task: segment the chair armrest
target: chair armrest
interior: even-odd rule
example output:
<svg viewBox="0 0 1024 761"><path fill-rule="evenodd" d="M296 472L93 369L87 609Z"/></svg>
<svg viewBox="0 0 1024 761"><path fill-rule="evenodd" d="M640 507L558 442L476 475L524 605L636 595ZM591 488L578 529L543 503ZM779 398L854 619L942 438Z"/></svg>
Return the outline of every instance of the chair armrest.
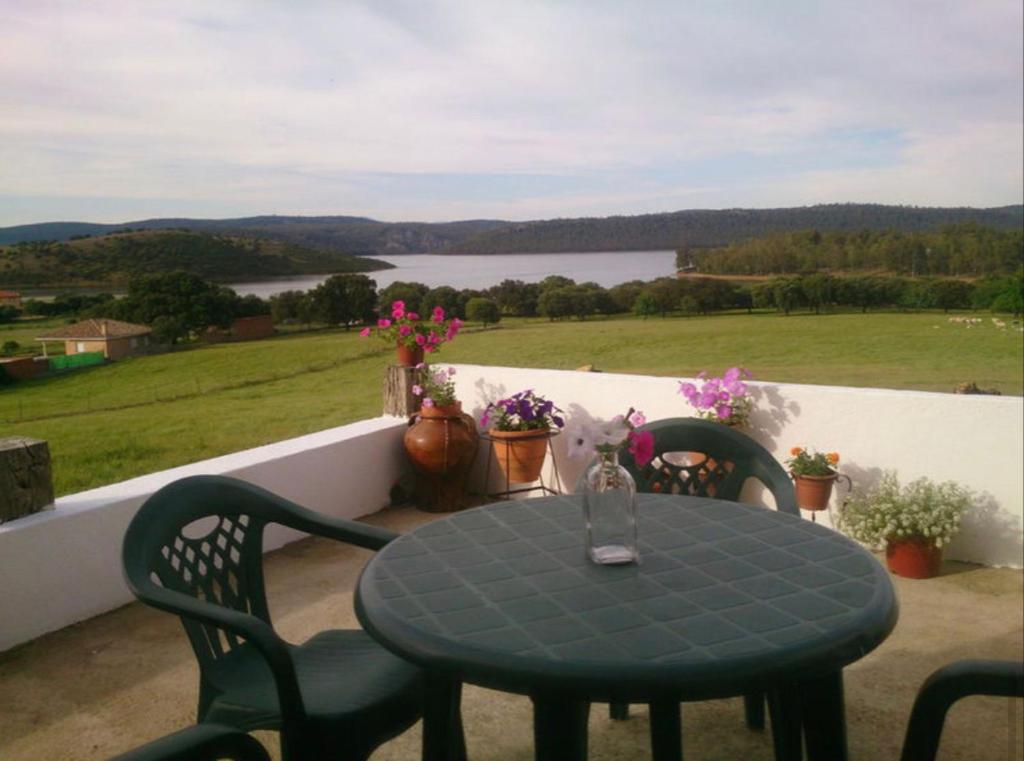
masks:
<svg viewBox="0 0 1024 761"><path fill-rule="evenodd" d="M274 631L272 627L257 616L211 603L149 582L143 589L128 581L137 598L156 608L228 631L252 644L265 659L274 677L278 693L282 719L305 719L305 709L289 647Z"/></svg>
<svg viewBox="0 0 1024 761"><path fill-rule="evenodd" d="M957 700L972 695L1024 697L1024 662L985 660L961 660L943 667L931 674L919 690L909 719L900 761L933 761L937 753L946 713Z"/></svg>
<svg viewBox="0 0 1024 761"><path fill-rule="evenodd" d="M259 499L272 503L275 515L267 520L307 533L322 536L372 550L379 550L401 534L393 531L346 519L324 515L254 485L243 482L236 482L237 487L255 493Z"/></svg>

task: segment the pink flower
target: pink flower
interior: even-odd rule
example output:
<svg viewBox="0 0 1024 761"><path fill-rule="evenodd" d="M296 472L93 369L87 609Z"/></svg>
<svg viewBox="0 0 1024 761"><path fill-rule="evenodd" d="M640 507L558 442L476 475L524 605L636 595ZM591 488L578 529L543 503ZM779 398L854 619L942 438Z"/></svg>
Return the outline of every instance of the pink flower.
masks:
<svg viewBox="0 0 1024 761"><path fill-rule="evenodd" d="M420 319L418 313L412 312L411 311L406 313L406 318L412 321L416 321Z"/></svg>
<svg viewBox="0 0 1024 761"><path fill-rule="evenodd" d="M428 342L425 336L421 334L417 334L415 337L415 341L419 346L423 346Z"/></svg>
<svg viewBox="0 0 1024 761"><path fill-rule="evenodd" d="M420 397L423 393L423 387L417 384L414 384L411 389L413 394Z"/></svg>
<svg viewBox="0 0 1024 761"><path fill-rule="evenodd" d="M426 363L422 362L419 362L415 367L415 369L423 369L426 367Z"/></svg>
<svg viewBox="0 0 1024 761"><path fill-rule="evenodd" d="M424 397L421 403L423 407L430 408L434 407L435 403L433 399L429 397Z"/></svg>
<svg viewBox="0 0 1024 761"><path fill-rule="evenodd" d="M723 375L722 380L726 383L732 383L738 380L741 376L742 370L737 367L731 367Z"/></svg>
<svg viewBox="0 0 1024 761"><path fill-rule="evenodd" d="M386 328L390 327L392 323L390 319L382 318L378 320L378 327L382 328Z"/></svg>
<svg viewBox="0 0 1024 761"><path fill-rule="evenodd" d="M399 335L403 337L407 336L413 332L413 328L407 324L403 324L399 326L398 331Z"/></svg>
<svg viewBox="0 0 1024 761"><path fill-rule="evenodd" d="M732 407L726 404L720 404L715 407L715 412L717 417L721 420L727 420L732 414Z"/></svg>
<svg viewBox="0 0 1024 761"><path fill-rule="evenodd" d="M681 382L679 388L678 393L684 395L688 400L692 400L697 394L696 388L693 383L685 382Z"/></svg>
<svg viewBox="0 0 1024 761"><path fill-rule="evenodd" d="M444 322L445 317L445 313L443 308L439 306L435 306L432 311L432 318L435 323L440 323Z"/></svg>
<svg viewBox="0 0 1024 761"><path fill-rule="evenodd" d="M427 341L430 346L437 346L441 341L441 336L432 330L428 332Z"/></svg>
<svg viewBox="0 0 1024 761"><path fill-rule="evenodd" d="M392 317L397 320L402 318L405 314L404 309L394 309L392 312Z"/></svg>
<svg viewBox="0 0 1024 761"><path fill-rule="evenodd" d="M629 443L628 451L632 454L638 466L642 468L648 464L653 457L654 451L654 438L652 433L648 431L637 432L632 430L628 435Z"/></svg>
<svg viewBox="0 0 1024 761"><path fill-rule="evenodd" d="M629 419L629 423L635 427L641 427L646 423L646 419L644 415L641 411L634 411L632 415L630 415Z"/></svg>
<svg viewBox="0 0 1024 761"><path fill-rule="evenodd" d="M396 300L391 304L392 311L403 311L404 313L405 307L405 302L402 300Z"/></svg>
<svg viewBox="0 0 1024 761"><path fill-rule="evenodd" d="M368 327L361 329L359 336L364 337L369 337L371 334L371 329Z"/></svg>

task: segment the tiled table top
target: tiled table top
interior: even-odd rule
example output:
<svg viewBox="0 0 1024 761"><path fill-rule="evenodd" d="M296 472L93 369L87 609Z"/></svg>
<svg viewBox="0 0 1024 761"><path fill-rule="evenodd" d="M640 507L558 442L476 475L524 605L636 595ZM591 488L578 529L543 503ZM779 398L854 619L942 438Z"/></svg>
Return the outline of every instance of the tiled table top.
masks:
<svg viewBox="0 0 1024 761"><path fill-rule="evenodd" d="M357 592L357 609L366 629L392 650L416 662L468 681L512 691L555 689L584 692L596 699L633 697L674 692L691 697L734 694L754 684L840 667L864 655L882 641L896 624L897 608L890 577L871 554L837 532L783 513L724 501L661 495L639 495L640 565L596 566L587 559L583 547L584 528L579 498L570 495L493 504L429 523L387 545L366 567Z"/></svg>

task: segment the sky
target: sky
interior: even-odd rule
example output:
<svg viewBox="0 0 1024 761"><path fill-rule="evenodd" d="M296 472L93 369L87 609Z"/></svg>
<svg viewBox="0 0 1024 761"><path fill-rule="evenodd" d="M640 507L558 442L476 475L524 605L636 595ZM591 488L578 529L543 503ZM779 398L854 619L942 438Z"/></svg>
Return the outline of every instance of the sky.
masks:
<svg viewBox="0 0 1024 761"><path fill-rule="evenodd" d="M0 0L0 226L61 220L115 223L154 217L232 217L258 214L355 215L390 221L440 221L481 218L517 220L662 212L693 208L778 207L847 202L974 207L1020 204L1024 195L1024 5L1018 0L876 0L554 1L281 1Z"/></svg>

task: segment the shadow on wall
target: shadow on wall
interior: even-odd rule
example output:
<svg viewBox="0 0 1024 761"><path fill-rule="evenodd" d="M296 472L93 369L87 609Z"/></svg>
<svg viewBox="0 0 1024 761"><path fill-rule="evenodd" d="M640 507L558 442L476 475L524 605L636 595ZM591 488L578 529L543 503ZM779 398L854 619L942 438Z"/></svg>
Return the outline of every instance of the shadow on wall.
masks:
<svg viewBox="0 0 1024 761"><path fill-rule="evenodd" d="M787 401L775 386L771 386L750 387L750 395L754 398L755 405L748 422L748 434L770 451L776 451L775 438L781 434L785 426L800 415L801 411L799 404L793 401Z"/></svg>

